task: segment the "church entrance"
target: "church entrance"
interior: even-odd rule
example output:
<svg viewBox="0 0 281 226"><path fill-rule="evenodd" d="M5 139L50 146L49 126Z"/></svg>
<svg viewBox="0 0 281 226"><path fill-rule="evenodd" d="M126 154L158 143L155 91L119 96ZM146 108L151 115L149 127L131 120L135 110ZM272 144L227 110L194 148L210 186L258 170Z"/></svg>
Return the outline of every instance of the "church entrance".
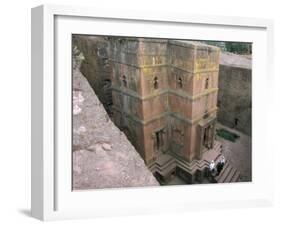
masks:
<svg viewBox="0 0 281 226"><path fill-rule="evenodd" d="M200 138L200 142L198 139L199 144L198 144L200 148L198 152L197 158L200 159L201 159L203 154L209 150L214 148L215 132L216 119L215 116L210 116L209 118L201 120L199 123L198 134Z"/></svg>
<svg viewBox="0 0 281 226"><path fill-rule="evenodd" d="M165 131L164 129L160 129L160 130L154 132L153 136L154 138L154 157L156 158L163 153L163 152L165 148Z"/></svg>
<svg viewBox="0 0 281 226"><path fill-rule="evenodd" d="M213 145L213 125L211 125L207 126L205 129L204 127L203 143L204 147L208 149L211 149Z"/></svg>

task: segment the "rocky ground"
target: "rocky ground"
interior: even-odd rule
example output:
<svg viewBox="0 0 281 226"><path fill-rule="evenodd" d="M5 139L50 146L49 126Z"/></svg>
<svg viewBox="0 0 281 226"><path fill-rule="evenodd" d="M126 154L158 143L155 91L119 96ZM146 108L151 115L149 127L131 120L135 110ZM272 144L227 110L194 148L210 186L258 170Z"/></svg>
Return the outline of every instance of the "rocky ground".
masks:
<svg viewBox="0 0 281 226"><path fill-rule="evenodd" d="M252 67L252 60L251 55L238 55L233 53L227 52L221 52L220 57L220 64L223 65L230 65L235 67L239 67L251 69Z"/></svg>
<svg viewBox="0 0 281 226"><path fill-rule="evenodd" d="M150 186L155 186L159 185L153 175L146 166L143 160L125 136L113 123L108 116L102 105L86 79L79 71L79 63L82 59L81 55L76 56L78 63L74 61L73 80L73 190L104 188L131 187Z"/></svg>

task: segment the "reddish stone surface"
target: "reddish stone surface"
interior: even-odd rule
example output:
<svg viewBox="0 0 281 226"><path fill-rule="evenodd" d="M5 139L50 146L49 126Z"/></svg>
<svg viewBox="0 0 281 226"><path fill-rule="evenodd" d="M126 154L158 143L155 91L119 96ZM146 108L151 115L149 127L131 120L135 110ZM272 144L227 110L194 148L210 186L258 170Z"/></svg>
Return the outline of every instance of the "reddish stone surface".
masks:
<svg viewBox="0 0 281 226"><path fill-rule="evenodd" d="M113 120L119 128L126 128L129 132L131 141L147 163L151 163L156 160L159 153L173 152L178 156L187 161L201 158L205 143L203 143L205 128L215 123L218 86L219 56L220 52L218 48L202 44L197 42L161 40L157 39L137 39L112 39L111 46L112 82L113 104L114 113ZM214 128L208 135L209 143L212 147L214 137ZM163 131L159 145L158 131Z"/></svg>

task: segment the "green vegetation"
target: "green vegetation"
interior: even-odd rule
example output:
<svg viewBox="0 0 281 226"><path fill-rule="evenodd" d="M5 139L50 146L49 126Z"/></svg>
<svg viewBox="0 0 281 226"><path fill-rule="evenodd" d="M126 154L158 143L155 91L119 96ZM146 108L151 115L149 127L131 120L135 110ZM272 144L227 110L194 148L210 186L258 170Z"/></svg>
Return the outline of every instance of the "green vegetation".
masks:
<svg viewBox="0 0 281 226"><path fill-rule="evenodd" d="M252 44L250 43L234 42L226 42L225 45L226 51L231 52L237 54L251 54L252 52Z"/></svg>
<svg viewBox="0 0 281 226"><path fill-rule="evenodd" d="M229 130L223 129L216 129L216 131L217 135L223 138L224 139L228 140L232 142L235 142L240 136L234 133L227 131Z"/></svg>
<svg viewBox="0 0 281 226"><path fill-rule="evenodd" d="M214 41L201 41L209 45L217 46L218 47L223 51L225 51L233 53L242 55L245 54L247 55L252 54L252 43L238 42L232 42Z"/></svg>

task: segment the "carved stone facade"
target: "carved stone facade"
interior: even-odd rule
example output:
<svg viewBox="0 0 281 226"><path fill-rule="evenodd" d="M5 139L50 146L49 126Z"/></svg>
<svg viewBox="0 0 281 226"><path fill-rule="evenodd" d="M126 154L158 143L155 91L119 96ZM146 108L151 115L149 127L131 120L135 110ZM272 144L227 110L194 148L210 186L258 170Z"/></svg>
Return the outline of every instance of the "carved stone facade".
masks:
<svg viewBox="0 0 281 226"><path fill-rule="evenodd" d="M167 153L180 161L190 164L194 161L201 160L204 153L213 148L214 144L217 109L218 82L220 51L217 47L206 45L198 42L140 38L111 38L109 48L110 64L112 68L111 78L112 90L112 103L113 121L124 132L148 165L152 166L160 156Z"/></svg>

